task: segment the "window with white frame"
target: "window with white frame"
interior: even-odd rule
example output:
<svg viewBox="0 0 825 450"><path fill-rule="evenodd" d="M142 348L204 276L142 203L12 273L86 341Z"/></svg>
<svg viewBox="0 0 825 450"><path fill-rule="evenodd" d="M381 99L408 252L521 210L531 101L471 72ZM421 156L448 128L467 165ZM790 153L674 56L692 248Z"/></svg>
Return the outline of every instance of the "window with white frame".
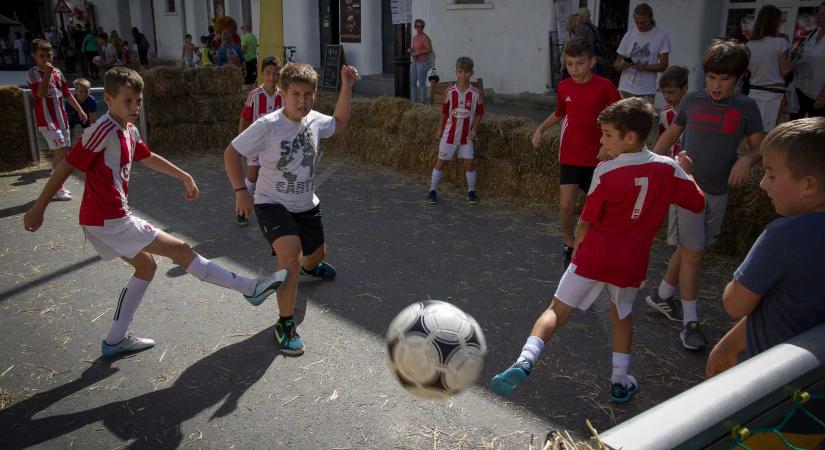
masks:
<svg viewBox="0 0 825 450"><path fill-rule="evenodd" d="M492 0L451 0L447 5L447 10L454 9L489 9L493 7Z"/></svg>
<svg viewBox="0 0 825 450"><path fill-rule="evenodd" d="M174 15L177 13L176 8L176 1L178 0L166 0L165 3L165 13L169 15Z"/></svg>

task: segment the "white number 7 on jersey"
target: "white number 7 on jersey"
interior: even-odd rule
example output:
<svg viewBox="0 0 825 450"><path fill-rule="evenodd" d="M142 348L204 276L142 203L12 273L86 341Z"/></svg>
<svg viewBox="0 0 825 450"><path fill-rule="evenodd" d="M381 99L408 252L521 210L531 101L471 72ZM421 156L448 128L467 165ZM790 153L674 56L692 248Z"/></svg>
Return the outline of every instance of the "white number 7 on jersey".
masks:
<svg viewBox="0 0 825 450"><path fill-rule="evenodd" d="M638 219L640 215L648 189L648 177L641 177L639 178L635 178L635 186L640 186L640 190L638 194L632 215L630 219Z"/></svg>

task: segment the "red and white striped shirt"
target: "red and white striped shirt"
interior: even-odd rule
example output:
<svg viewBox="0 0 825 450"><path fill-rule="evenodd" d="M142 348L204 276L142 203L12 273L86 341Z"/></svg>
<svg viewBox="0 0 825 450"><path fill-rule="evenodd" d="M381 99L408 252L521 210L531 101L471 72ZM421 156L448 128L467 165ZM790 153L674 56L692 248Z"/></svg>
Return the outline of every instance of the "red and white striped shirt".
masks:
<svg viewBox="0 0 825 450"><path fill-rule="evenodd" d="M35 66L27 71L27 83L32 92L34 99L36 126L63 130L69 128L67 115L64 106L63 97L70 97L72 95L67 82L61 71L55 67L52 72L45 98L41 98L37 97L38 88L40 84L44 79L46 74L40 70Z"/></svg>
<svg viewBox="0 0 825 450"><path fill-rule="evenodd" d="M86 173L85 188L79 214L80 225L91 226L103 226L106 220L121 218L131 214L127 199L131 165L133 161L138 161L150 157L152 153L140 138L138 129L129 122L124 129L107 113L85 130L82 137L71 149L64 160L71 166Z"/></svg>
<svg viewBox="0 0 825 450"><path fill-rule="evenodd" d="M700 212L704 207L704 195L673 158L655 154L645 149L637 153L625 153L612 160L602 162L596 167L581 219L591 224L577 250L573 260L578 275L594 280L609 283L621 288L629 287L638 288L646 277L652 241L671 205L674 204L694 212Z"/></svg>
<svg viewBox="0 0 825 450"><path fill-rule="evenodd" d="M283 107L283 98L280 90L276 88L276 92L272 96L268 95L262 85L251 90L241 114L244 119L250 124L262 116L275 111Z"/></svg>
<svg viewBox="0 0 825 450"><path fill-rule="evenodd" d="M478 116L484 115L484 108L481 91L477 88L471 85L469 89L463 92L458 88L457 83L449 86L445 92L443 100L442 109L443 114L448 115L442 135L441 142L452 144L466 145L468 142L468 137L469 131Z"/></svg>
<svg viewBox="0 0 825 450"><path fill-rule="evenodd" d="M676 116L676 111L671 104L667 104L666 106L659 110L659 128L658 126L659 135L663 134L666 130L673 122ZM681 146L683 134L679 136L671 148L671 156L674 157L681 151Z"/></svg>

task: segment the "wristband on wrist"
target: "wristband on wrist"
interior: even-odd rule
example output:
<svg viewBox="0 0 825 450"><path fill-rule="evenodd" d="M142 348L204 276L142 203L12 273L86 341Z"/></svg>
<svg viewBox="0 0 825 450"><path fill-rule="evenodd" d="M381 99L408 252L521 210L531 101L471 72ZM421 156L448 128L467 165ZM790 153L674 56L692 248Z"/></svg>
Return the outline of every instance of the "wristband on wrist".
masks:
<svg viewBox="0 0 825 450"><path fill-rule="evenodd" d="M236 188L235 187L234 192L246 191L248 189L245 187L238 187L240 188Z"/></svg>

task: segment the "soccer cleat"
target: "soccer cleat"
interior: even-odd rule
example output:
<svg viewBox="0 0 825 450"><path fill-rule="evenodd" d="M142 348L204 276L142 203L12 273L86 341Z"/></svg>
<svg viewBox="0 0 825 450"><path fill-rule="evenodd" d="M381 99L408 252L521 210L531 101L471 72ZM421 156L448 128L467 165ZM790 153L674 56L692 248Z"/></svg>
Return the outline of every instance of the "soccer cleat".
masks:
<svg viewBox="0 0 825 450"><path fill-rule="evenodd" d="M300 355L304 353L304 349L300 335L296 332L296 325L292 319L281 320L279 319L275 325L275 338L279 345L283 353L291 355Z"/></svg>
<svg viewBox="0 0 825 450"><path fill-rule="evenodd" d="M435 190L431 190L428 194L425 202L428 204L437 204L438 202L437 195Z"/></svg>
<svg viewBox="0 0 825 450"><path fill-rule="evenodd" d="M706 348L708 344L706 338L701 330L700 325L698 321L691 321L686 324L680 334L680 338L684 348L691 350L701 350Z"/></svg>
<svg viewBox="0 0 825 450"><path fill-rule="evenodd" d="M312 271L308 271L301 266L301 275L315 278L319 278L323 280L330 280L335 278L337 273L336 269L331 265L325 262L319 262Z"/></svg>
<svg viewBox="0 0 825 450"><path fill-rule="evenodd" d="M244 298L250 303L255 306L259 306L261 304L280 287L285 280L288 274L287 269L282 269L269 276L258 280L252 295L248 296L244 295Z"/></svg>
<svg viewBox="0 0 825 450"><path fill-rule="evenodd" d="M626 377L628 385L627 387L619 383L614 383L611 388L611 393L610 400L617 403L624 403L630 400L635 393L639 391L639 385L634 376L628 374Z"/></svg>
<svg viewBox="0 0 825 450"><path fill-rule="evenodd" d="M570 247L566 245L563 245L563 267L566 271L568 267L572 261L572 257L574 249L573 247Z"/></svg>
<svg viewBox="0 0 825 450"><path fill-rule="evenodd" d="M475 191L469 191L467 195L468 201L469 204L473 205L478 204L480 200L477 195Z"/></svg>
<svg viewBox="0 0 825 450"><path fill-rule="evenodd" d="M62 187L55 193L54 198L55 200L62 201L67 201L72 199L70 191L64 187L60 186Z"/></svg>
<svg viewBox="0 0 825 450"><path fill-rule="evenodd" d="M144 338L138 338L129 332L124 339L118 343L113 345L107 344L105 340L102 341L101 348L101 353L103 357L110 358L122 355L123 354L143 351L151 348L155 346L155 340Z"/></svg>
<svg viewBox="0 0 825 450"><path fill-rule="evenodd" d="M503 372L494 376L489 383L490 390L503 397L509 396L517 385L522 384L526 381L532 369L533 363L526 360L515 363L509 368Z"/></svg>
<svg viewBox="0 0 825 450"><path fill-rule="evenodd" d="M247 217L246 217L242 215L238 215L237 214L235 223L240 227L245 227L249 225L249 221L248 221Z"/></svg>
<svg viewBox="0 0 825 450"><path fill-rule="evenodd" d="M683 311L681 301L675 299L673 295L665 299L661 299L657 293L647 296L645 300L648 305L661 313L671 321L682 322L683 318Z"/></svg>

